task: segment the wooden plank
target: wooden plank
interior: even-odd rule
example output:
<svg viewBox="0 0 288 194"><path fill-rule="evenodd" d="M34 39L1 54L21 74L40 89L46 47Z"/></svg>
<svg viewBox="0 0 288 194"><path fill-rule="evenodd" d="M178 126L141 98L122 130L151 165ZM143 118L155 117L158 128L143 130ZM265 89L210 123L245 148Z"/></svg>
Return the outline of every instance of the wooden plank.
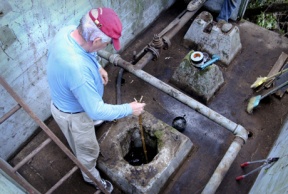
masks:
<svg viewBox="0 0 288 194"><path fill-rule="evenodd" d="M268 74L267 77L271 76L279 72L282 68L284 64L288 57L288 55L286 53L282 52L278 59ZM269 88L274 80L275 79L272 79L266 83L265 86L267 88Z"/></svg>

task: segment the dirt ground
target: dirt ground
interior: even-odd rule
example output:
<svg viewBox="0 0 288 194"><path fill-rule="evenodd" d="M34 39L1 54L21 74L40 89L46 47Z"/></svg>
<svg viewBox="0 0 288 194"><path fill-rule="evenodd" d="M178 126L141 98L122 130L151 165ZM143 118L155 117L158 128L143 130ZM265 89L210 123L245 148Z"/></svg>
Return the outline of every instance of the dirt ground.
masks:
<svg viewBox="0 0 288 194"><path fill-rule="evenodd" d="M241 163L252 160L257 160L266 158L272 146L287 115L288 99L287 94L281 99L270 96L262 100L251 116L246 111L247 103L251 96L258 95L249 87L258 77L267 75L282 52L288 53L288 40L276 34L245 21L235 23L240 30L242 50L228 67L218 64L224 76L225 83L207 105L208 107L247 129L250 133L250 137L238 155L215 193L232 193L239 194L248 193L256 178L257 172L239 182L235 181L235 177L254 169L254 166L243 170L239 167ZM123 103L130 102L142 96L147 105L145 109L157 118L171 125L174 118L185 114L188 123L186 129L183 133L190 138L194 145L194 148L180 168L176 170L160 193L169 194L180 193L187 194L201 193L232 141L234 137L230 132L197 112L138 78L128 72L124 72L121 93ZM43 193L73 167L73 163L61 151L58 147L51 143L18 172ZM171 41L171 48L162 52L158 60L149 62L142 70L171 85L170 80L175 70L183 58L191 49L183 47L181 43L185 34L192 22L191 19ZM138 52L152 40L153 36L161 31L176 17L185 9L185 5L178 2L166 11L146 30L132 42L124 52L120 53L121 57L127 61L132 61L133 51ZM84 183L79 170L58 189L54 193L91 193L95 191L93 187ZM119 68L112 65L105 67L110 76L109 83L106 88L104 98L107 103L116 103L116 93L115 84ZM9 163L14 164L46 138L45 133L41 132L16 156ZM55 134L67 145L65 140L54 120L50 118L45 122ZM96 130L98 138L112 124L108 122ZM112 193L122 193L117 187Z"/></svg>

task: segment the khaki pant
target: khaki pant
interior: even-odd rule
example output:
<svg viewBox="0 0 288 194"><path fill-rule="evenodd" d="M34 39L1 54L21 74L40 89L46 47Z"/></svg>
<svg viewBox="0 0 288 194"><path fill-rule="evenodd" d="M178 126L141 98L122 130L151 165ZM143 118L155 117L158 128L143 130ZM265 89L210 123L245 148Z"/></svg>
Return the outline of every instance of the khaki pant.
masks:
<svg viewBox="0 0 288 194"><path fill-rule="evenodd" d="M98 170L95 168L97 159L100 151L98 142L97 141L94 126L93 120L89 118L85 112L81 113L75 114L64 113L60 111L51 103L51 112L55 120L59 126L67 140L69 145L76 157L88 170L97 180L101 180ZM83 177L86 182L92 183L92 181L86 174L82 172Z"/></svg>

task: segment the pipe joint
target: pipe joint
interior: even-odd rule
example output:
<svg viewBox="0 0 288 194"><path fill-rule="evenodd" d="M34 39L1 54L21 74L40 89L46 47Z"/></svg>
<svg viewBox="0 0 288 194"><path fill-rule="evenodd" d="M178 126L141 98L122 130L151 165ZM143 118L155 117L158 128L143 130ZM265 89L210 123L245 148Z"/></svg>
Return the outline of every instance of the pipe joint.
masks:
<svg viewBox="0 0 288 194"><path fill-rule="evenodd" d="M153 59L151 60L155 61L159 58L160 54L159 50L154 47L150 45L148 45L148 47L144 50L151 52L153 56Z"/></svg>
<svg viewBox="0 0 288 194"><path fill-rule="evenodd" d="M111 54L109 57L109 62L115 65L116 67L118 64L119 59L121 59L121 58L119 54Z"/></svg>
<svg viewBox="0 0 288 194"><path fill-rule="evenodd" d="M248 132L243 126L239 125L238 124L233 133L233 134L238 137L242 138L244 141L245 144L248 139Z"/></svg>

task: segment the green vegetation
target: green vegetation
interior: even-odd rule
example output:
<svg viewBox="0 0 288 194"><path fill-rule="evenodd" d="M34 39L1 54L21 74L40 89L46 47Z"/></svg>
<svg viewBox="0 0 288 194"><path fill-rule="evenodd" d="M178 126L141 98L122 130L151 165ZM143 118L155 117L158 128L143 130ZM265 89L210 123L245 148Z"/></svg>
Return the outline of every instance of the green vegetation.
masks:
<svg viewBox="0 0 288 194"><path fill-rule="evenodd" d="M288 0L251 0L248 5L244 18L247 17L251 22L256 23L256 24L269 30L275 31L287 37L288 37L288 8L287 10L288 4Z"/></svg>

